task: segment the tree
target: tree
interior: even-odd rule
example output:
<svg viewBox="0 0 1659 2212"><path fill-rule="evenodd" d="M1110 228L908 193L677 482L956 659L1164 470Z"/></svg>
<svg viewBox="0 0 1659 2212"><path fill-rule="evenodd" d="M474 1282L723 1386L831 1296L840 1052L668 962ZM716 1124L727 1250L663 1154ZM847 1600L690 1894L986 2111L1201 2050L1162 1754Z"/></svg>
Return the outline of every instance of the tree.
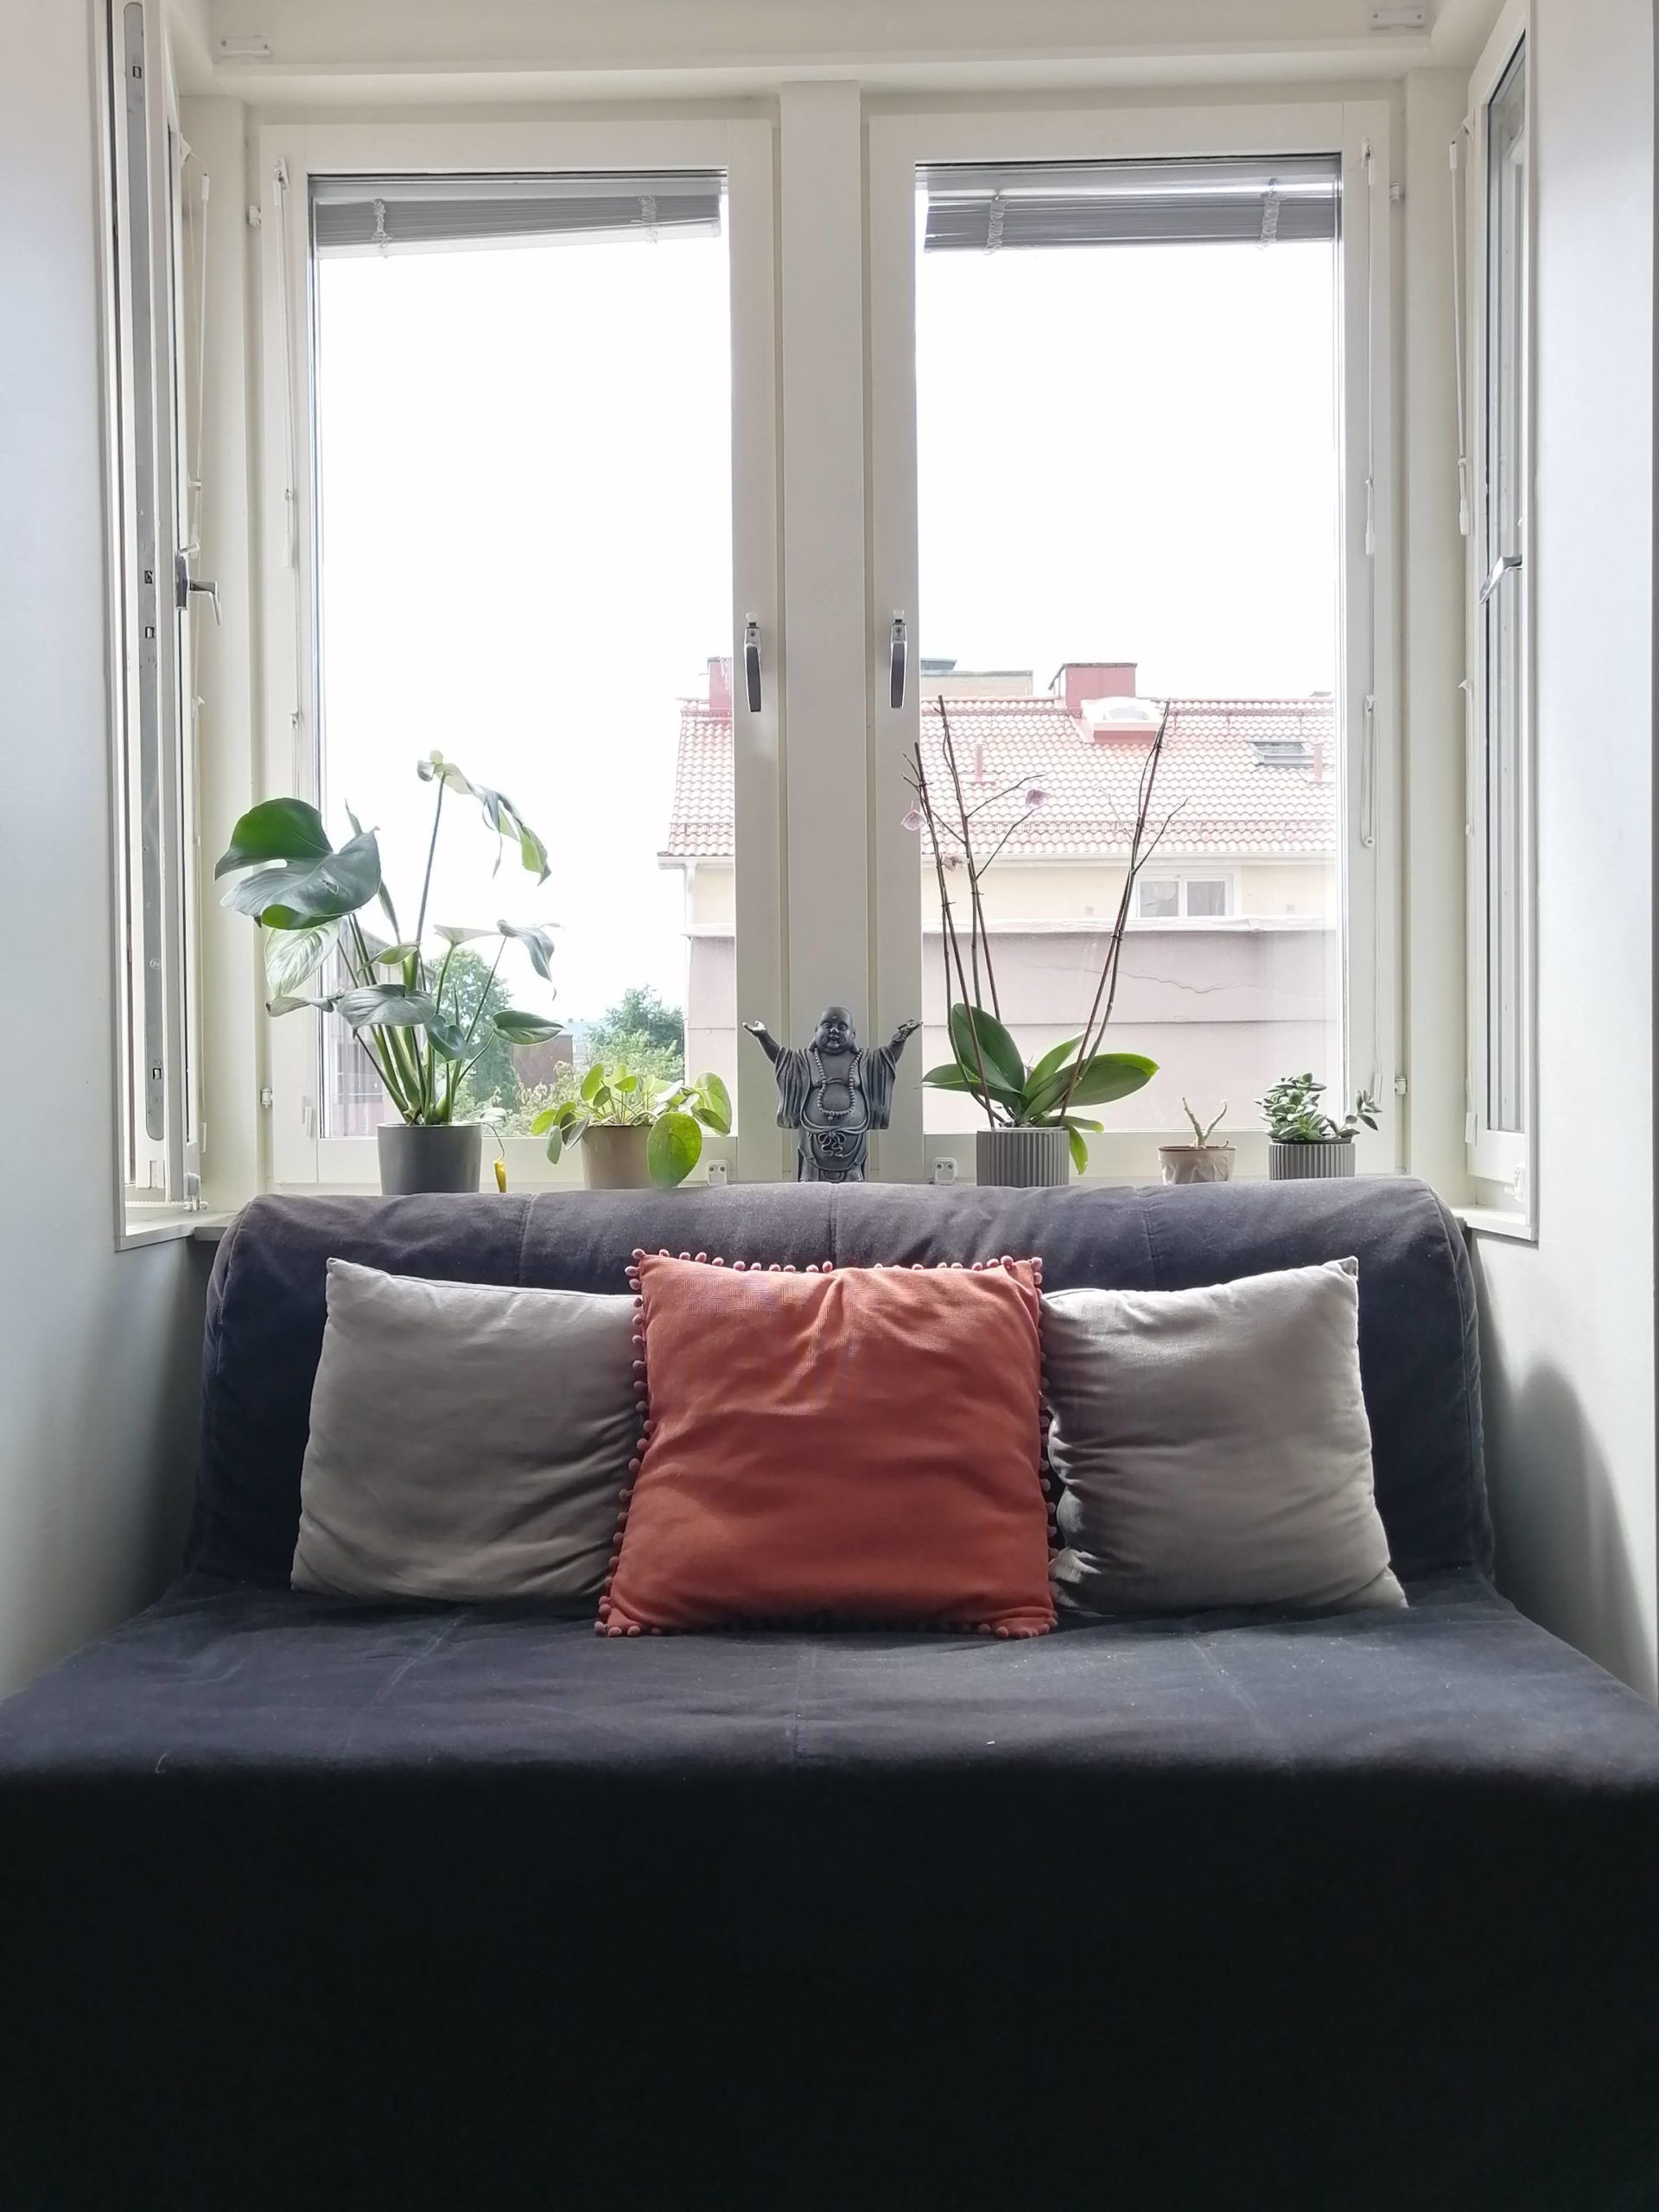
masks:
<svg viewBox="0 0 1659 2212"><path fill-rule="evenodd" d="M464 1033L480 1014L491 1014L511 1005L510 993L499 980L491 981L491 964L467 946L456 947L450 957L443 995L446 1014L454 1004L457 1025ZM494 1038L473 1066L463 1087L463 1098L474 1109L494 1101L510 1107L517 1098L518 1084L511 1047L505 1040Z"/></svg>
<svg viewBox="0 0 1659 2212"><path fill-rule="evenodd" d="M622 1062L632 1071L671 1082L682 1081L685 1070L685 1020L681 1009L665 1005L655 987L632 986L588 1029L587 1053L589 1061Z"/></svg>

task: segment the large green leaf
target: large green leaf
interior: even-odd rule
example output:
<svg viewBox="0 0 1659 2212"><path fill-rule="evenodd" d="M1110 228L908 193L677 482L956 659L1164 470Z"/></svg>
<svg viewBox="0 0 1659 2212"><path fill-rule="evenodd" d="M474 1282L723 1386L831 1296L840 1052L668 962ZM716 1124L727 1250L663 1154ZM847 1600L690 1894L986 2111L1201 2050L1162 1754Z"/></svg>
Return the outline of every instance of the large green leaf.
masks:
<svg viewBox="0 0 1659 2212"><path fill-rule="evenodd" d="M338 1000L336 1010L353 1030L364 1027L430 1028L440 1020L436 1006L429 995L410 993L401 983L367 986L347 992Z"/></svg>
<svg viewBox="0 0 1659 2212"><path fill-rule="evenodd" d="M496 1034L510 1045L532 1044L546 1041L563 1033L563 1025L560 1022L523 1009L502 1008L486 1017Z"/></svg>
<svg viewBox="0 0 1659 2212"><path fill-rule="evenodd" d="M724 1135L730 1134L733 1116L731 1099L726 1085L717 1074L705 1072L697 1077L695 1088L700 1102L694 1109L698 1119L718 1135Z"/></svg>
<svg viewBox="0 0 1659 2212"><path fill-rule="evenodd" d="M545 980L551 980L551 957L554 949L551 935L548 929L537 926L517 925L502 919L496 926L500 936L522 943L537 975Z"/></svg>
<svg viewBox="0 0 1659 2212"><path fill-rule="evenodd" d="M683 1181L700 1159L702 1135L694 1117L680 1110L664 1112L652 1123L647 1142L647 1166L653 1183L661 1187L671 1187Z"/></svg>
<svg viewBox="0 0 1659 2212"><path fill-rule="evenodd" d="M265 968L268 984L276 998L287 998L324 964L338 942L340 924L331 920L304 929L267 931L264 942Z"/></svg>
<svg viewBox="0 0 1659 2212"><path fill-rule="evenodd" d="M1109 1103L1141 1090L1158 1071L1158 1063L1142 1055L1127 1052L1107 1052L1094 1054L1084 1067L1071 1094L1068 1108ZM1035 1099L1031 1102L1033 1113L1051 1111L1065 1097L1067 1077L1063 1074L1051 1078L1047 1087L1052 1095L1041 1103Z"/></svg>
<svg viewBox="0 0 1659 2212"><path fill-rule="evenodd" d="M976 1077L982 1062L987 1080L998 1082L1017 1094L1024 1091L1026 1072L1022 1057L1007 1029L991 1014L958 1001L950 1008L950 1028L951 1044L959 1065Z"/></svg>
<svg viewBox="0 0 1659 2212"><path fill-rule="evenodd" d="M1078 1174L1085 1173L1088 1166L1089 1154L1086 1138L1077 1125L1069 1122L1065 1124L1072 1162Z"/></svg>
<svg viewBox="0 0 1659 2212"><path fill-rule="evenodd" d="M308 1009L327 1012L334 1010L336 1001L334 998L311 999L285 995L273 997L265 1003L268 1014L278 1017L295 1011Z"/></svg>
<svg viewBox="0 0 1659 2212"><path fill-rule="evenodd" d="M1043 1088L1046 1080L1069 1064L1082 1039L1081 1035L1065 1040L1053 1047L1033 1064L1025 1079L1024 1092L1028 1103Z"/></svg>
<svg viewBox="0 0 1659 2212"><path fill-rule="evenodd" d="M953 1062L942 1065L925 1073L921 1080L928 1087L981 1096L981 1088L976 1073L961 1067ZM986 1087L992 1099L1012 1110L1019 1110L1022 1105L1021 1094L1000 1084L988 1073Z"/></svg>
<svg viewBox="0 0 1659 2212"><path fill-rule="evenodd" d="M436 933L453 949L485 938L493 937L497 933L488 929L435 925Z"/></svg>
<svg viewBox="0 0 1659 2212"><path fill-rule="evenodd" d="M243 815L234 825L229 847L214 866L214 879L239 868L264 864L314 861L331 854L333 848L318 810L306 802L291 798L276 798L261 803Z"/></svg>
<svg viewBox="0 0 1659 2212"><path fill-rule="evenodd" d="M417 772L423 781L440 781L446 788L476 799L504 849L508 841L517 843L522 866L543 881L549 873L545 845L522 818L513 803L499 791L474 784L457 766L435 751L417 764ZM501 850L498 850L497 867L499 870Z"/></svg>
<svg viewBox="0 0 1659 2212"><path fill-rule="evenodd" d="M380 858L375 833L368 832L314 862L266 868L231 887L224 896L224 906L253 916L268 928L294 930L353 914L375 897L380 887Z"/></svg>

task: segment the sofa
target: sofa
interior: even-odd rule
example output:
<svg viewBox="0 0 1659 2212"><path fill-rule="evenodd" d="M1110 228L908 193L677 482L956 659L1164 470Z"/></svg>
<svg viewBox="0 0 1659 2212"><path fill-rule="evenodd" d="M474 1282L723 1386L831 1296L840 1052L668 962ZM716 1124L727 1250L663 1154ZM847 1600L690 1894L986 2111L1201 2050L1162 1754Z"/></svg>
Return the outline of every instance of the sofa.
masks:
<svg viewBox="0 0 1659 2212"><path fill-rule="evenodd" d="M1497 1596L1483 1473L1475 1310L1459 1229L1421 1185L1385 1179L1122 1192L804 1186L465 1198L259 1198L224 1236L208 1295L200 1464L185 1571L162 1601L0 1705L0 1857L7 1901L0 2060L0 2202L15 2212L254 2212L254 2208L1084 2206L1601 2212L1659 2202L1659 1714ZM618 1290L635 1245L804 1265L1042 1255L1046 1284L1183 1288L1353 1254L1377 1497L1407 1611L1071 1618L1032 1642L898 1633L760 1632L616 1641L528 1606L369 1605L287 1586L329 1255L433 1278Z"/></svg>

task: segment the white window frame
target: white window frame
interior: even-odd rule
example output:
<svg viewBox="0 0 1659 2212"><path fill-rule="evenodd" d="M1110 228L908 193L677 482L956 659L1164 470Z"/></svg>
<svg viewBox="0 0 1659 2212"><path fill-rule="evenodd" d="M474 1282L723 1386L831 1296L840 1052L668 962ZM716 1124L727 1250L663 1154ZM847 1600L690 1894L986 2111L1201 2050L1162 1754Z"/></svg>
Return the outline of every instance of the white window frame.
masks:
<svg viewBox="0 0 1659 2212"><path fill-rule="evenodd" d="M741 670L743 625L751 615L760 623L763 659L762 708L752 713L741 684L734 705L738 1013L782 1007L785 952L779 881L783 645L778 552L779 537L772 125L753 117L673 118L627 121L300 123L264 127L257 135L262 372L260 581L264 645L259 763L262 793L319 798L315 454L308 210L312 175L524 174L719 168L728 175L732 316L733 596L731 648ZM321 1135L321 1025L299 1015L263 1021L270 1183L276 1188L376 1187L378 1177L375 1140ZM759 1051L740 1054L734 1138L705 1140L704 1162L725 1160L742 1180L775 1178L784 1160L771 1068ZM560 1186L582 1180L578 1154L550 1166L539 1140L506 1138L507 1172L512 1187Z"/></svg>
<svg viewBox="0 0 1659 2212"><path fill-rule="evenodd" d="M1466 546L1468 1040L1466 1132L1469 1165L1482 1205L1523 1236L1535 1233L1537 1171L1535 738L1535 579L1529 541L1535 486L1535 59L1529 0L1510 0L1471 79L1467 134L1465 230L1466 414L1470 427L1470 526ZM1491 1039L1487 787L1488 696L1484 584L1499 555L1519 550L1523 566L1503 577L1498 588L1515 594L1522 626L1517 758L1522 880L1519 905L1522 1104L1521 1130L1497 1130L1487 1122L1487 1061ZM1522 42L1527 48L1525 143L1528 150L1522 284L1521 545L1500 548L1488 543L1487 480L1491 428L1487 404L1489 188L1487 172L1489 107Z"/></svg>
<svg viewBox="0 0 1659 2212"><path fill-rule="evenodd" d="M1366 1089L1380 1102L1379 1128L1357 1142L1362 1172L1390 1172L1402 1164L1398 1072L1399 945L1397 526L1392 324L1390 110L1385 102L1310 99L1212 105L1041 109L1001 102L950 111L876 108L868 124L872 525L868 634L883 645L893 612L906 612L912 640L926 635L918 617L915 342L914 197L917 168L929 162L1066 161L1337 151L1341 156L1343 214L1339 255L1341 664L1338 705L1343 742L1344 838L1338 874L1347 943L1341 1006L1345 1067L1326 1073L1332 1097ZM903 773L920 728L917 685L897 710L888 702L885 652L871 656L872 888L878 918L873 959L874 1029L881 1034L921 1003L922 888L913 837L901 827L908 799ZM880 1142L880 1173L898 1179L921 1176L938 1154L961 1153L961 1135L924 1136L918 1070L901 1067L891 1131ZM1112 1132L1091 1141L1090 1176L1114 1179L1157 1175L1156 1147L1179 1131Z"/></svg>
<svg viewBox="0 0 1659 2212"><path fill-rule="evenodd" d="M113 1162L118 1249L187 1232L200 1205L196 768L189 596L179 606L178 577L188 577L183 448L187 434L182 167L186 153L162 0L105 0L94 18L105 127L100 130L100 318L105 480L116 1155ZM142 174L142 211L133 185Z"/></svg>

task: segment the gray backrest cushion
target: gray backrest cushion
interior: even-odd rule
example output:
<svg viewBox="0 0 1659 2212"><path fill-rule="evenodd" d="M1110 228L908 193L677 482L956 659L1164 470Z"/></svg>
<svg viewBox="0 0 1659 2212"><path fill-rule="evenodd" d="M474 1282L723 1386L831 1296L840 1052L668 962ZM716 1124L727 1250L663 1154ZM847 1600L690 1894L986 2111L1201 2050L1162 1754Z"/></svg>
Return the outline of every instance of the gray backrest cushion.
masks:
<svg viewBox="0 0 1659 2212"><path fill-rule="evenodd" d="M618 1500L641 1433L635 1390L636 1306L630 1295L429 1281L330 1259L327 1271L327 1319L311 1403L292 1576L295 1587L331 1595L461 1600L528 1598L573 1610L591 1610L603 1584L617 1527Z"/></svg>
<svg viewBox="0 0 1659 2212"><path fill-rule="evenodd" d="M1062 1485L1056 1517L1063 1548L1052 1561L1057 1598L1078 1611L1170 1613L1249 1605L1332 1610L1403 1604L1374 1498L1371 1440L1357 1358L1357 1266L1351 1258L1179 1291L1077 1288L1044 1294L1044 1376L1052 1416L1049 1459Z"/></svg>
<svg viewBox="0 0 1659 2212"><path fill-rule="evenodd" d="M286 1584L295 1547L309 1401L322 1338L328 1257L437 1279L620 1293L634 1246L767 1262L861 1264L1040 1255L1047 1291L1076 1287L1185 1288L1355 1255L1359 1267L1361 1372L1372 1430L1376 1493L1396 1571L1407 1578L1446 1566L1491 1563L1483 1476L1474 1307L1467 1262L1458 1228L1432 1192L1407 1178L1135 1190L1013 1191L887 1185L757 1185L725 1189L404 1198L267 1196L246 1207L221 1242L208 1299L202 1452L187 1565L198 1571L277 1586Z"/></svg>

